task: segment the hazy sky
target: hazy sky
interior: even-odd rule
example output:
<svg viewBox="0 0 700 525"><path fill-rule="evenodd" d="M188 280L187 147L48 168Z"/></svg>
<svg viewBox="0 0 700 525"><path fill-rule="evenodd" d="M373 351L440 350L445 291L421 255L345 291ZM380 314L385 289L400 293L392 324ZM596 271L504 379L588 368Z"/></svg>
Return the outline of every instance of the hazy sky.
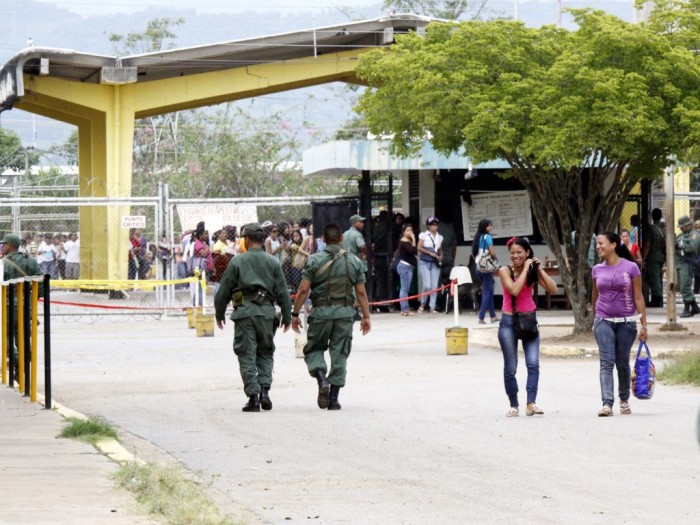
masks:
<svg viewBox="0 0 700 525"><path fill-rule="evenodd" d="M313 8L322 9L348 7L356 9L365 6L375 6L381 4L383 0L230 0L203 0L199 2L188 0L110 0L103 2L96 0L38 0L51 4L57 5L84 16L93 15L102 15L138 12L150 7L164 6L194 9L199 12L210 13L252 11L264 11L291 12L298 10L307 10ZM634 0L562 0L562 5L573 4L580 4L601 9L605 9L605 4L612 3L632 5ZM520 4L532 8L532 4L543 3L552 3L557 0L519 0ZM515 6L516 0L512 0L511 4Z"/></svg>
<svg viewBox="0 0 700 525"><path fill-rule="evenodd" d="M84 15L101 15L137 12L149 7L165 6L194 9L199 12L218 13L222 12L259 11L273 10L280 12L314 8L334 8L342 6L358 7L379 4L382 0L235 0L204 0L200 1L184 0L110 0L106 2L101 2L97 0L61 0L53 1L49 0L42 3L58 5L76 13Z"/></svg>

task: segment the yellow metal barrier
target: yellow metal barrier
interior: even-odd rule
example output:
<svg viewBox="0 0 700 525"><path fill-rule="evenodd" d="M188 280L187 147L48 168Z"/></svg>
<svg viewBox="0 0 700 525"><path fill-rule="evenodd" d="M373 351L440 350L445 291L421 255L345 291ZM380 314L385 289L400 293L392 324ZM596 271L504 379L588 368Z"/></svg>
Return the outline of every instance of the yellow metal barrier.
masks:
<svg viewBox="0 0 700 525"><path fill-rule="evenodd" d="M17 335L18 361L17 365L18 375L17 373L20 392L24 392L25 386L24 361L25 360L24 353L25 352L24 341L24 282L17 282L15 289L17 305Z"/></svg>
<svg viewBox="0 0 700 525"><path fill-rule="evenodd" d="M39 288L39 282L34 280L31 284L31 339L31 362L30 385L30 401L35 402L37 398L37 379L38 357L38 310Z"/></svg>
<svg viewBox="0 0 700 525"><path fill-rule="evenodd" d="M2 335L2 349L1 353L2 355L1 376L2 384L8 384L8 370L7 366L8 352L8 343L7 339L8 335L7 330L7 317L8 313L7 302L7 290L6 286L1 286L1 295L2 327L1 331Z"/></svg>

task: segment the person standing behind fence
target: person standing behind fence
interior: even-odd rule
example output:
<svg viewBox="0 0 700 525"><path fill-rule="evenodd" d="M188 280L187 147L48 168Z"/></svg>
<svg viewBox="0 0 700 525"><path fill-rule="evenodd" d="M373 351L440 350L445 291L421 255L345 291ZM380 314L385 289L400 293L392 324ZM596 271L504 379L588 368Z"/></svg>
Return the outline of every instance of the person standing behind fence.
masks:
<svg viewBox="0 0 700 525"><path fill-rule="evenodd" d="M442 261L443 255L442 245L443 237L438 233L439 221L436 217L429 217L426 221L427 230L419 234L417 247L418 255L418 271L421 282L422 294L428 292L437 288L440 274L440 266ZM429 313L436 313L437 292L432 292L429 296L423 295L420 299L420 306L416 313L423 313L429 304Z"/></svg>
<svg viewBox="0 0 700 525"><path fill-rule="evenodd" d="M37 250L37 255L38 261L41 271L44 275L49 274L53 279L56 255L56 249L53 243L53 235L48 233L43 236L43 238Z"/></svg>
<svg viewBox="0 0 700 525"><path fill-rule="evenodd" d="M18 251L21 244L19 236L11 234L6 234L1 242L2 246L1 248L3 265L3 281L29 276L39 276L43 273L39 265L35 259L27 254ZM15 293L13 304L7 304L14 312L13 318L14 322L13 331L15 336L11 350L14 356L15 369L11 371L12 377L14 378L18 377L17 346L17 339L18 335L17 324L18 319L17 304L17 297ZM40 286L40 296L42 293Z"/></svg>
<svg viewBox="0 0 700 525"><path fill-rule="evenodd" d="M496 256L491 235L492 227L492 221L488 219L482 219L479 224L473 240L471 252L477 267L480 258L487 253L495 258ZM499 320L496 314L494 304L494 273L483 273L476 269L476 273L482 283L482 295L479 314L479 324L485 324L485 316L488 310L490 314L492 324Z"/></svg>
<svg viewBox="0 0 700 525"><path fill-rule="evenodd" d="M516 333L514 311L521 313L535 313L536 305L533 299L534 286L538 284L550 293L555 293L558 287L551 277L547 275L538 259L534 257L534 253L527 239L523 237L514 237L507 242L512 265L500 267L499 272L503 288L503 299L502 316L499 327L498 336L504 359L504 380L506 392L510 402L510 408L506 413L507 417L519 416L518 385L516 376L518 339ZM526 416L542 415L543 411L536 405L539 379L539 358L540 338L538 334L533 340L522 340L527 370L527 403ZM513 297L515 297L515 310L513 306Z"/></svg>
<svg viewBox="0 0 700 525"><path fill-rule="evenodd" d="M351 352L353 327L355 314L354 303L356 297L362 313L361 332L365 336L371 328L369 304L365 287L365 272L361 259L341 249L342 235L340 227L334 224L329 224L324 228L323 237L326 246L324 250L310 257L302 273L302 282L298 289L292 312L292 329L300 334L301 323L299 313L310 291L313 290L311 315L308 321L308 341L304 348L304 356L309 374L317 380L318 386L317 406L322 409L340 410L341 406L338 401L340 388L345 387L347 359ZM323 354L327 349L330 355L330 372Z"/></svg>
<svg viewBox="0 0 700 525"><path fill-rule="evenodd" d="M617 367L620 414L632 414L629 403L631 379L630 358L631 347L637 335L637 319L642 319L639 334L640 341L646 341L647 333L645 303L642 290L641 273L630 253L617 234L613 232L603 232L597 236L597 253L603 261L592 269L593 286L592 295L592 308L595 313L594 328L594 335L599 348L600 368L600 384L603 405L597 416L604 417L613 416L614 390L613 368Z"/></svg>
<svg viewBox="0 0 700 525"><path fill-rule="evenodd" d="M275 331L275 317L274 300L280 306L282 318L281 323L286 333L291 323L291 301L279 261L262 250L264 235L262 226L256 222L244 226L241 234L245 241L247 249L245 253L235 256L225 271L219 290L215 298L216 325L223 330L227 305L233 300L234 309L230 319L235 322L234 351L237 356L245 393L249 400L242 410L247 413L273 409L269 394L271 386L275 347L273 339Z"/></svg>

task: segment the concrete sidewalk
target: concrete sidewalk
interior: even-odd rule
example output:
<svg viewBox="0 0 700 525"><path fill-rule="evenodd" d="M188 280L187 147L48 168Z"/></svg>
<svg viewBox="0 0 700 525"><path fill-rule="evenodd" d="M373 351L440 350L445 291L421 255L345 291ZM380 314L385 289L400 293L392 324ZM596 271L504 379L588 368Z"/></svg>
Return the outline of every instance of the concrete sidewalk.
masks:
<svg viewBox="0 0 700 525"><path fill-rule="evenodd" d="M131 525L152 525L156 523L133 513L134 501L129 494L116 488L111 476L118 468L117 464L101 454L89 444L71 439L57 438L63 427L64 417L52 410L45 410L40 403L31 403L17 391L0 384L0 419L2 426L0 433L0 502L0 523L11 525L76 525L80 524Z"/></svg>

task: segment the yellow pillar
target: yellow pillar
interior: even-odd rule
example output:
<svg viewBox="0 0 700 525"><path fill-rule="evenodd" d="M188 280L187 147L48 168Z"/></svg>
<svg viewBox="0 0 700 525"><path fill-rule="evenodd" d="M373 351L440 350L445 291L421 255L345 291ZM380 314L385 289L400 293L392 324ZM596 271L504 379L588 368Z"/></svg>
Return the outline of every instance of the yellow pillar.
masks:
<svg viewBox="0 0 700 525"><path fill-rule="evenodd" d="M0 300L1 302L0 307L2 311L2 326L0 331L2 335L1 350L1 357L2 361L1 368L1 374L2 384L8 384L7 368L8 348L7 339L8 335L7 330L7 286L1 286L1 295Z"/></svg>
<svg viewBox="0 0 700 525"><path fill-rule="evenodd" d="M23 292L24 286L24 282L17 282L15 289L16 293L17 315L17 331L16 335L17 339L18 359L17 367L18 375L18 384L20 392L24 392L25 379L24 370L24 354L25 350L24 343L24 296Z"/></svg>
<svg viewBox="0 0 700 525"><path fill-rule="evenodd" d="M38 311L39 281L32 281L31 284L31 365L30 379L31 377L30 390L30 401L35 402L37 398L37 379L38 357Z"/></svg>

